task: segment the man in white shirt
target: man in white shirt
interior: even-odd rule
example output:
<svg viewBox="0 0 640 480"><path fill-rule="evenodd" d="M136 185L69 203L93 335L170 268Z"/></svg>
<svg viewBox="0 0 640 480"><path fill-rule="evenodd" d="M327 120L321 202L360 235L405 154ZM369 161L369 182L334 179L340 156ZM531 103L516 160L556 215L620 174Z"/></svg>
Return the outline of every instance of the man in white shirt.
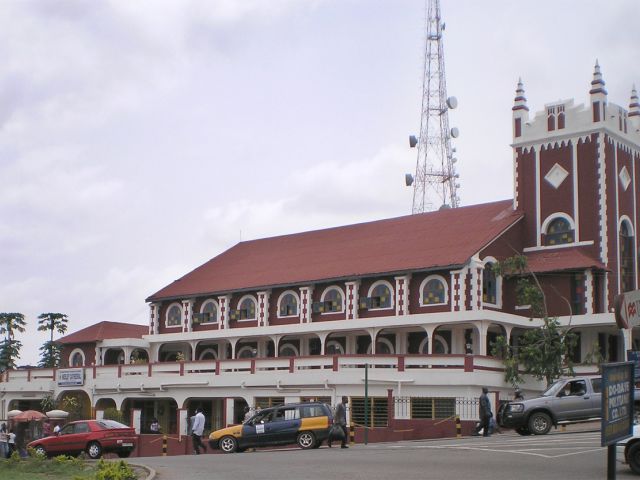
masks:
<svg viewBox="0 0 640 480"><path fill-rule="evenodd" d="M206 446L202 442L201 437L204 431L205 422L205 418L201 408L199 406L196 410L196 414L192 418L192 439L194 451L196 455L200 454L200 447L206 452Z"/></svg>

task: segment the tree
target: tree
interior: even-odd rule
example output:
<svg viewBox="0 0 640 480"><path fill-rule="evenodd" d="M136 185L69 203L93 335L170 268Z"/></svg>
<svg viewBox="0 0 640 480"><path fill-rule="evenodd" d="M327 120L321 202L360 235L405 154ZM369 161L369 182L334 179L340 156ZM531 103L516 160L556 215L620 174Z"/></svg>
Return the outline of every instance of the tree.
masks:
<svg viewBox="0 0 640 480"><path fill-rule="evenodd" d="M16 332L24 332L26 324L23 313L0 313L0 335L5 335L4 339L0 345L0 370L10 369L15 368L15 361L19 356L19 352L22 346L21 342L16 340L14 336Z"/></svg>
<svg viewBox="0 0 640 480"><path fill-rule="evenodd" d="M66 314L58 313L43 313L38 316L38 331L50 331L50 340L43 345L40 349L41 353L41 359L39 363L39 367L55 367L60 365L60 359L61 349L53 340L54 330L63 335L67 330L67 326L68 318Z"/></svg>
<svg viewBox="0 0 640 480"><path fill-rule="evenodd" d="M501 357L505 365L505 380L516 387L522 382L521 370L526 374L530 374L539 380L545 380L548 386L563 375L573 375L572 353L577 343L576 335L569 331L570 326L562 327L557 318L548 317L545 294L535 274L528 269L526 258L520 254L500 262L496 267L496 273L506 278L513 278L516 282L516 294L519 304L531 306L531 321L535 318L540 318L543 324L539 327L527 330L520 338L517 346L509 345L503 335L493 344L492 353L496 356Z"/></svg>

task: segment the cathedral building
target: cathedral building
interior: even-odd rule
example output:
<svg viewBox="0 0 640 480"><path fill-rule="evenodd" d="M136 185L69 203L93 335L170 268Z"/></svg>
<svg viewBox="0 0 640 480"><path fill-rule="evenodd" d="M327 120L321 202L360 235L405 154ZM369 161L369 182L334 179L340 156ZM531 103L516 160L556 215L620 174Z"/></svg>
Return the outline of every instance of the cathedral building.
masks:
<svg viewBox="0 0 640 480"><path fill-rule="evenodd" d="M492 265L514 255L522 255L544 291L548 313L575 332L578 340L572 356L578 373L597 374L594 358L622 362L627 350L640 350L640 337L634 329L617 327L613 312L614 298L621 293L638 289L638 243L637 236L640 171L640 104L634 87L627 108L610 102L600 68L596 62L586 105L569 100L550 103L540 112L530 115L522 82L518 83L512 112L514 193L511 199L351 225L241 242L148 297L149 328L106 322L60 339L64 349L64 368L8 371L0 384L0 415L45 396L82 395L94 416L111 407L126 411L140 430L156 416L168 431L186 432L186 415L198 405L204 408L210 429L241 420L243 409L315 398L332 404L343 395L351 397L351 417L357 424L379 425L388 419L445 418L457 413L471 421L478 412L460 412L461 399L477 397L482 386L489 386L495 401L509 396L513 387L505 382L503 362L492 355L492 343L501 335L514 347L525 330L540 327L541 319L532 319L531 305L518 304L514 278L499 276ZM364 419L364 379L368 385L371 418ZM545 386L530 377L522 387L532 393Z"/></svg>

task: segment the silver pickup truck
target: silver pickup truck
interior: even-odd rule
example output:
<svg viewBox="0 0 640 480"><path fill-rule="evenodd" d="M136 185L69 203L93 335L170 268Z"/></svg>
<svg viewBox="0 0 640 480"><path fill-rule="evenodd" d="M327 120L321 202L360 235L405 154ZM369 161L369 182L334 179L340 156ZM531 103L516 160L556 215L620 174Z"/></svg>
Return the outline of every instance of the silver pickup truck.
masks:
<svg viewBox="0 0 640 480"><path fill-rule="evenodd" d="M599 419L601 415L601 406L602 402L601 387L602 382L600 377L572 377L558 380L538 397L526 400L509 402L499 413L498 423L503 427L514 428L520 435L545 435L552 427L560 424L573 423Z"/></svg>

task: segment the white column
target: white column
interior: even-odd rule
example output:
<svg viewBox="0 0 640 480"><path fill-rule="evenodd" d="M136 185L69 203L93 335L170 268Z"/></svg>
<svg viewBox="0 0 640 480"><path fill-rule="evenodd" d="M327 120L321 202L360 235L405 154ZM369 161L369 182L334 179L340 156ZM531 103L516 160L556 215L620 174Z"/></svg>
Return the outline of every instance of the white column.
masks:
<svg viewBox="0 0 640 480"><path fill-rule="evenodd" d="M409 289L410 275L404 275L395 277L395 299L396 315L400 316L409 315Z"/></svg>
<svg viewBox="0 0 640 480"><path fill-rule="evenodd" d="M258 326L264 327L269 325L269 303L270 291L261 291L257 293L258 299L258 310L257 314L258 322Z"/></svg>
<svg viewBox="0 0 640 480"><path fill-rule="evenodd" d="M192 330L193 305L195 303L193 299L182 300L183 320L183 329L182 327L183 332L191 332Z"/></svg>
<svg viewBox="0 0 640 480"><path fill-rule="evenodd" d="M220 322L220 329L225 329L229 328L229 322L228 324L229 316L229 304L231 299L230 295L218 296L218 302L220 310L219 314Z"/></svg>
<svg viewBox="0 0 640 480"><path fill-rule="evenodd" d="M150 317L149 334L159 334L160 312L160 303L151 303L149 307L150 307Z"/></svg>
<svg viewBox="0 0 640 480"><path fill-rule="evenodd" d="M347 321L348 320L358 319L359 296L358 294L360 282L358 281L353 281L351 282L345 282L345 300L344 304L346 316Z"/></svg>
<svg viewBox="0 0 640 480"><path fill-rule="evenodd" d="M300 323L311 323L312 317L312 300L313 286L305 286L299 288L300 294Z"/></svg>

